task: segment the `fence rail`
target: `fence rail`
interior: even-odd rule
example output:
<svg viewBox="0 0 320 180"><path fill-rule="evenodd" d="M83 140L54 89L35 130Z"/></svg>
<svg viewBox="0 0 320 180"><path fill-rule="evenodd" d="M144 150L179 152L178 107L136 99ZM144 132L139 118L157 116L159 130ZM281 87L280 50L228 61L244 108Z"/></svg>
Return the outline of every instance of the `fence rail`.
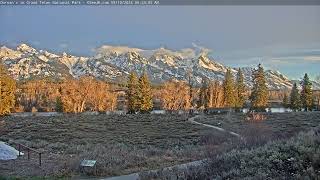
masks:
<svg viewBox="0 0 320 180"><path fill-rule="evenodd" d="M15 142L14 141L12 142L18 146L18 156L21 156L21 153L23 149L27 150L27 157L29 161L30 159L30 152L32 152L32 151L38 154L39 160L39 166L43 165L42 164L42 158L41 160L42 155L42 152L39 151L27 146L17 142Z"/></svg>

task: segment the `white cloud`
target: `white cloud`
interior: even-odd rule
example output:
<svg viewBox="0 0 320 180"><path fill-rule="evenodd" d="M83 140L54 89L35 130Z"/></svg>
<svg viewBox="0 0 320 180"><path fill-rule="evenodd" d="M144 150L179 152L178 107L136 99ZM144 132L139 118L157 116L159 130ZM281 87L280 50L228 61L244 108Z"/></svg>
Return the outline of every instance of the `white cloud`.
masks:
<svg viewBox="0 0 320 180"><path fill-rule="evenodd" d="M32 41L32 43L31 41L32 45L39 46L40 44L40 42L38 41Z"/></svg>
<svg viewBox="0 0 320 180"><path fill-rule="evenodd" d="M62 43L58 45L60 46L58 47L63 48L67 48L69 45L66 43Z"/></svg>
<svg viewBox="0 0 320 180"><path fill-rule="evenodd" d="M289 64L292 63L287 60L288 59L277 58L271 58L270 61L270 63L275 64L273 63L278 64Z"/></svg>
<svg viewBox="0 0 320 180"><path fill-rule="evenodd" d="M319 61L320 63L320 56L307 56L303 58L305 59L303 60L308 61Z"/></svg>
<svg viewBox="0 0 320 180"><path fill-rule="evenodd" d="M276 57L270 58L270 63L274 63L289 64L297 64L299 63L308 61L309 62L320 62L320 56L290 56L286 57Z"/></svg>
<svg viewBox="0 0 320 180"><path fill-rule="evenodd" d="M197 50L195 51L201 51L199 52L200 53L196 52L196 54L201 54L206 55L210 53L211 51L212 53L212 50L202 46L197 45L196 43L192 43L192 46Z"/></svg>

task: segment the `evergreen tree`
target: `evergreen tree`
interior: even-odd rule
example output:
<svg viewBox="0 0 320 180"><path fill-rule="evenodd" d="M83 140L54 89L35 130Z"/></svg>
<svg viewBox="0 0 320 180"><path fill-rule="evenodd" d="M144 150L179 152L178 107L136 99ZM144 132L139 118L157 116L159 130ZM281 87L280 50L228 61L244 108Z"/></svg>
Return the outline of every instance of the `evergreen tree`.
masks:
<svg viewBox="0 0 320 180"><path fill-rule="evenodd" d="M127 85L128 91L127 89L128 107L128 112L131 113L136 113L138 110L139 112L140 104L140 97L139 82L137 74L135 72L131 72L128 79Z"/></svg>
<svg viewBox="0 0 320 180"><path fill-rule="evenodd" d="M202 107L206 109L208 108L209 97L208 96L208 82L207 78L203 77L202 79L202 83L200 84L202 84L200 89L199 96L198 108L202 108Z"/></svg>
<svg viewBox="0 0 320 180"><path fill-rule="evenodd" d="M244 83L244 77L242 72L240 68L239 69L237 74L236 83L236 91L237 89L236 98L236 108L242 108L244 104L245 100L245 93L246 87Z"/></svg>
<svg viewBox="0 0 320 180"><path fill-rule="evenodd" d="M304 76L304 77L301 84L302 85L301 98L302 105L305 110L306 111L311 110L313 105L312 88L312 84L307 74L307 72Z"/></svg>
<svg viewBox="0 0 320 180"><path fill-rule="evenodd" d="M144 113L151 111L153 107L152 92L152 91L151 87L150 82L146 73L142 73L144 74L139 78L139 82L140 100L140 110L143 114Z"/></svg>
<svg viewBox="0 0 320 180"><path fill-rule="evenodd" d="M58 112L63 112L63 103L61 97L60 96L56 98L55 111Z"/></svg>
<svg viewBox="0 0 320 180"><path fill-rule="evenodd" d="M297 87L297 85L298 84L294 83L290 94L290 108L294 111L300 111L301 109L301 103L299 91Z"/></svg>
<svg viewBox="0 0 320 180"><path fill-rule="evenodd" d="M189 70L188 73L188 79L189 93L189 100L191 109L190 109L189 113L193 114L192 113L194 112L190 110L193 108L193 90L192 75L191 70Z"/></svg>
<svg viewBox="0 0 320 180"><path fill-rule="evenodd" d="M285 92L282 102L283 107L287 108L289 106L288 97L286 93Z"/></svg>
<svg viewBox="0 0 320 180"><path fill-rule="evenodd" d="M236 93L235 89L234 80L233 76L231 72L231 69L227 69L227 71L225 75L225 78L223 83L224 95L224 105L227 107L235 107L236 97Z"/></svg>
<svg viewBox="0 0 320 180"><path fill-rule="evenodd" d="M4 66L0 64L0 116L3 115L9 114L14 106L15 102L15 96L16 84L15 80L10 77Z"/></svg>
<svg viewBox="0 0 320 180"><path fill-rule="evenodd" d="M263 67L262 67L260 63L258 66L258 69L253 70L252 74L253 86L250 98L251 102L252 109L254 109L260 111L265 111L263 110L267 107L268 99L268 88L267 88L265 76Z"/></svg>

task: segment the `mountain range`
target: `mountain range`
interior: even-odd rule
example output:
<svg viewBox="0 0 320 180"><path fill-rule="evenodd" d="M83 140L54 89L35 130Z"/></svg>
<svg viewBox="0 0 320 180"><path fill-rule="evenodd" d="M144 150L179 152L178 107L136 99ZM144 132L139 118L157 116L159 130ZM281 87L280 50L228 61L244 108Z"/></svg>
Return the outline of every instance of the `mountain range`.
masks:
<svg viewBox="0 0 320 180"><path fill-rule="evenodd" d="M112 46L104 45L97 49L94 56L88 57L75 56L67 53L58 54L34 48L26 44L20 44L14 49L3 46L0 49L0 60L7 68L10 74L17 80L23 80L46 77L60 79L71 77L77 78L84 75L88 75L96 77L96 78L113 82L123 82L131 71L135 71L139 74L146 72L153 83L160 83L170 79L183 80L188 80L189 75L192 79L193 83L199 85L203 77L213 80L217 80L222 81L225 73L228 67L219 63L207 54L206 50L199 49L184 49L177 51L161 48L153 50L145 50L137 48L133 48L122 46ZM270 69L265 71L266 78L268 87L272 89L282 89L291 88L293 83L297 80L291 80L279 72ZM245 79L245 83L251 87L251 74L254 67L242 67ZM313 82L314 89L320 89L320 84L317 82ZM234 76L239 69L230 67Z"/></svg>

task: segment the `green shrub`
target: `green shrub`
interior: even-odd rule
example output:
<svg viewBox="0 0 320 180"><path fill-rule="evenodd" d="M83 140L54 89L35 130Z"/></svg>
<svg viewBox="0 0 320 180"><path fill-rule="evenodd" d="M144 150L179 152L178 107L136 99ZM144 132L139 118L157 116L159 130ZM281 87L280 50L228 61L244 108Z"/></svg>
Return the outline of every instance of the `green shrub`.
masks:
<svg viewBox="0 0 320 180"><path fill-rule="evenodd" d="M179 179L320 179L320 128L317 129L306 133L301 133L294 137L288 140L279 140L267 143L263 146L251 149L247 149L239 150L235 149L226 153L212 157L203 165L196 167L192 167L188 169L180 169L173 171L160 172L144 173L141 175L143 180L152 178L161 179Z"/></svg>

